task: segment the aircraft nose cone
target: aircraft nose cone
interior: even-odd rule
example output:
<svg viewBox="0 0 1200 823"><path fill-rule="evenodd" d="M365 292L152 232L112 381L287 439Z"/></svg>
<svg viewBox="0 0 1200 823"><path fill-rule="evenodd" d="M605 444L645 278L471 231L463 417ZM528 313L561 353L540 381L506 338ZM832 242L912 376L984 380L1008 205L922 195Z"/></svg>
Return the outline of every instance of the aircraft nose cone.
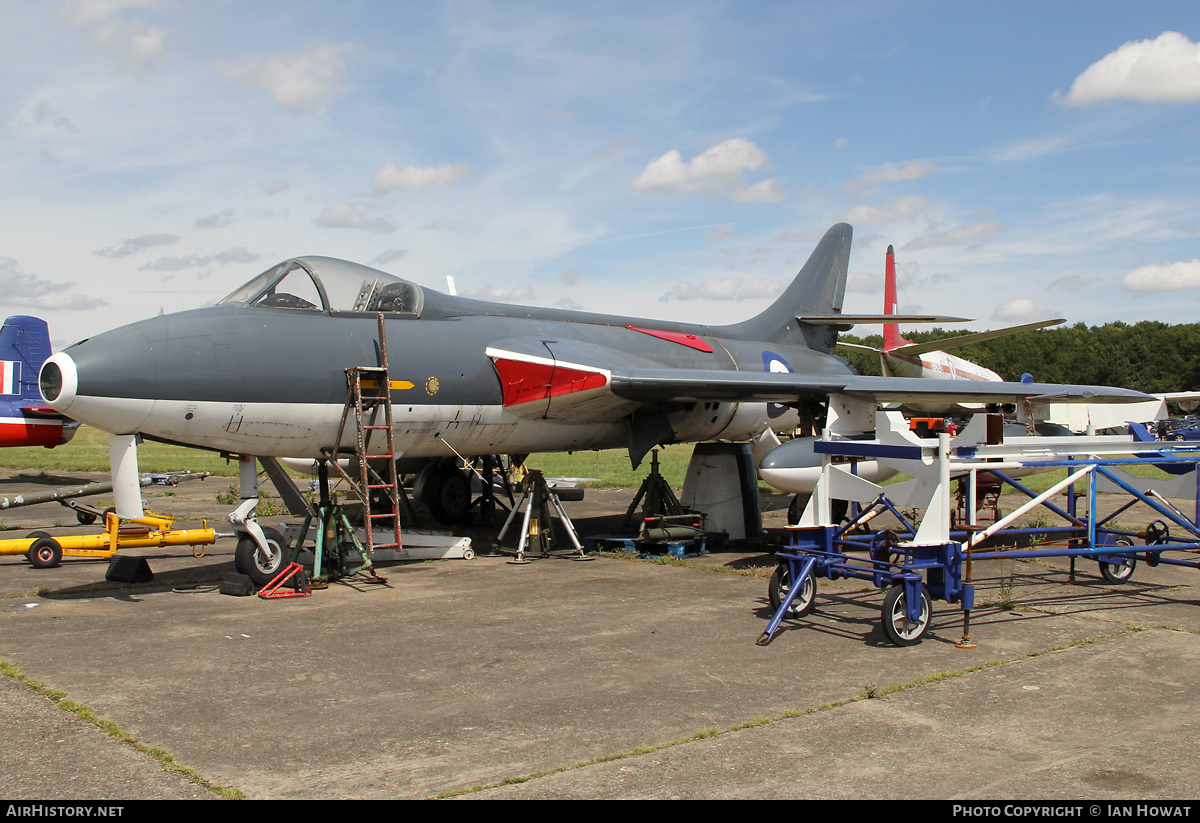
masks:
<svg viewBox="0 0 1200 823"><path fill-rule="evenodd" d="M137 432L153 407L153 397L140 389L137 377L145 378L152 356L152 348L143 334L112 332L75 345L53 355L44 363L39 376L39 386L45 400L51 408L73 419L114 434L131 434Z"/></svg>

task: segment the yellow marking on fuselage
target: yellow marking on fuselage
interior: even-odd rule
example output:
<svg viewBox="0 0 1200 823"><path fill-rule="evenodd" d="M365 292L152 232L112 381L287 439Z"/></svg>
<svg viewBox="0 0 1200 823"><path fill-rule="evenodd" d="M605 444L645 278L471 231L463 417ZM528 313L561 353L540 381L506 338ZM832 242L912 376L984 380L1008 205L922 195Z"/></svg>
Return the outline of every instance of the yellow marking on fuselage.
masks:
<svg viewBox="0 0 1200 823"><path fill-rule="evenodd" d="M389 389L393 391L400 390L413 389L415 384L409 381L401 380L391 380L389 383ZM374 389L378 387L378 382L373 380L363 380L361 384L363 388Z"/></svg>

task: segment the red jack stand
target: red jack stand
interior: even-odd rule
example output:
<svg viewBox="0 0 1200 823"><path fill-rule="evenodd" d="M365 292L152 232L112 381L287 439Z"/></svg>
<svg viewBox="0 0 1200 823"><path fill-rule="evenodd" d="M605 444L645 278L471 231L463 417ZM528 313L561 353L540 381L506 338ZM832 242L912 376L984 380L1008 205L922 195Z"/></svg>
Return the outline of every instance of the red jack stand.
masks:
<svg viewBox="0 0 1200 823"><path fill-rule="evenodd" d="M273 599L310 596L311 592L302 565L293 562L284 568L278 575L259 591L258 596L264 599ZM278 591L283 586L290 583L291 591Z"/></svg>

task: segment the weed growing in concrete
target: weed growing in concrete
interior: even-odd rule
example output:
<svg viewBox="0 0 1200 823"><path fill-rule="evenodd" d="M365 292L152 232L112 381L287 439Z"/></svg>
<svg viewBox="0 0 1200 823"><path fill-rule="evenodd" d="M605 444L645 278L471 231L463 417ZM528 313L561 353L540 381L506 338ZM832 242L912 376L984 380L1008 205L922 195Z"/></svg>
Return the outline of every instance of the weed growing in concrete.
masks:
<svg viewBox="0 0 1200 823"><path fill-rule="evenodd" d="M129 746L159 762L165 771L176 773L226 799L246 799L239 790L209 783L190 768L177 763L172 756L160 748L147 746L139 741L135 736L122 729L116 724L97 715L91 707L67 699L66 694L49 688L43 684L25 675L18 667L6 660L0 658L0 675L8 676L36 693L49 699L59 708L73 714L82 720L93 725L115 740Z"/></svg>
<svg viewBox="0 0 1200 823"><path fill-rule="evenodd" d="M1000 565L1001 571L999 588L1000 600L1000 607L1004 610L1011 610L1015 608L1013 600L1013 595L1015 568L1015 560L1001 560ZM1007 572L1004 570L1007 562Z"/></svg>

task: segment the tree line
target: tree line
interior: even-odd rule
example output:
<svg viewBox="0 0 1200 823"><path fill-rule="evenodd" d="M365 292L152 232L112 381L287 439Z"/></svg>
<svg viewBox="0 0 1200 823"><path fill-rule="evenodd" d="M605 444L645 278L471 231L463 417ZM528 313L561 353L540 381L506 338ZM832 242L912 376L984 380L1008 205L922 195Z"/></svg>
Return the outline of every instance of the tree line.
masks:
<svg viewBox="0 0 1200 823"><path fill-rule="evenodd" d="M1037 382L1107 385L1149 392L1190 391L1200 389L1200 324L1169 325L1161 322L1145 321L1131 325L1116 322L1097 327L1079 323L1072 326L1039 330L977 343L950 350L953 354L993 370L1006 380L1017 381L1023 373L1030 373ZM880 375L881 371L878 355L838 350L860 374ZM965 330L952 331L937 328L905 335L913 343L937 340L970 333ZM875 334L860 338L849 334L841 334L840 340L882 348L882 334Z"/></svg>

